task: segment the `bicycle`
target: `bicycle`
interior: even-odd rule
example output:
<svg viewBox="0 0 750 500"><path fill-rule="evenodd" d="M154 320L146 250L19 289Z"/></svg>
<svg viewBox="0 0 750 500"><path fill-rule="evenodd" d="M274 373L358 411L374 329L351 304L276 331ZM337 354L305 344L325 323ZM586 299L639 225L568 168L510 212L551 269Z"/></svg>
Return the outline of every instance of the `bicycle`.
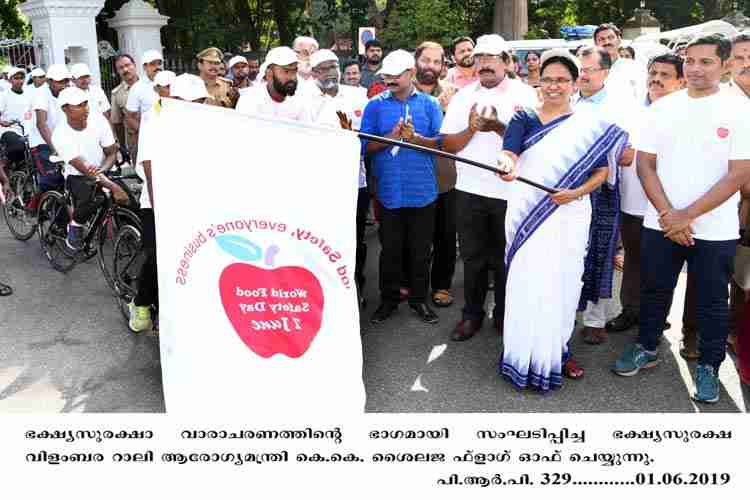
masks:
<svg viewBox="0 0 750 500"><path fill-rule="evenodd" d="M134 299L140 286L139 279L141 271L145 258L142 247L142 229L130 225L126 225L121 227L116 236L114 245L113 268L114 272L113 276L117 290L116 296L118 307L125 321L129 323L129 305ZM151 315L153 323L153 331L158 333L158 310L155 306L151 306Z"/></svg>
<svg viewBox="0 0 750 500"><path fill-rule="evenodd" d="M7 161L8 177L9 182L8 191L9 195L3 205L3 214L9 229L14 238L20 241L26 241L33 236L37 228L37 209L40 193L36 170L34 166L28 139L25 134L25 130L21 122L13 120L10 124L19 126L24 144L24 151L23 160Z"/></svg>
<svg viewBox="0 0 750 500"><path fill-rule="evenodd" d="M137 214L139 209L138 193L134 192L142 182L136 174L125 175L122 171L123 165L130 163L130 156L125 146L120 146L121 158L115 166L107 173L107 177L121 187L128 195L129 202L125 207L136 217L136 221L126 218L108 217L102 225L97 236L97 258L98 264L107 284L114 293L118 293L114 277L113 263L114 257L114 243L116 235L121 227L126 224L140 228L140 219Z"/></svg>
<svg viewBox="0 0 750 500"><path fill-rule="evenodd" d="M66 273L73 269L77 263L91 258L95 255L99 255L99 265L110 287L115 290L110 271L107 266L107 260L105 246L109 239L109 235L114 235L119 228L127 224L139 228L140 220L132 210L114 202L108 190L97 187L97 191L101 190L105 195L102 203L97 209L90 221L84 226L83 247L82 251L73 251L66 246L67 226L71 218L72 197L67 190L63 194L55 191L46 192L40 199L38 213L37 228L43 252L55 270ZM129 203L134 203L132 194L127 190Z"/></svg>

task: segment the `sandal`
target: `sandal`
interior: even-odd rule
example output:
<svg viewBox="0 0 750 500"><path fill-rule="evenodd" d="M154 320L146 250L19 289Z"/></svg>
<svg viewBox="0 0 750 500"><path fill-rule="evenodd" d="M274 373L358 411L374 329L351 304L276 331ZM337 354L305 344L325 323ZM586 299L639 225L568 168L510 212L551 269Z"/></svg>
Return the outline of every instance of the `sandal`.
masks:
<svg viewBox="0 0 750 500"><path fill-rule="evenodd" d="M613 260L614 260L614 269L618 271L623 272L624 270L624 266L625 260L624 255L621 253L615 256Z"/></svg>
<svg viewBox="0 0 750 500"><path fill-rule="evenodd" d="M563 375L567 378L575 380L582 378L584 374L584 370L577 365L576 361L571 357L565 364L563 370Z"/></svg>
<svg viewBox="0 0 750 500"><path fill-rule="evenodd" d="M433 292L432 296L432 300L435 305L439 307L448 307L452 305L454 301L454 299L449 290L441 289Z"/></svg>
<svg viewBox="0 0 750 500"><path fill-rule="evenodd" d="M736 334L730 334L727 339L727 349L726 347L727 352L731 354L736 356Z"/></svg>
<svg viewBox="0 0 750 500"><path fill-rule="evenodd" d="M0 297L3 297L12 295L13 291L11 287L5 284L0 282Z"/></svg>
<svg viewBox="0 0 750 500"><path fill-rule="evenodd" d="M604 343L608 340L608 335L605 329L601 328L588 327L584 327L582 331L583 339L586 344L593 345L600 345Z"/></svg>

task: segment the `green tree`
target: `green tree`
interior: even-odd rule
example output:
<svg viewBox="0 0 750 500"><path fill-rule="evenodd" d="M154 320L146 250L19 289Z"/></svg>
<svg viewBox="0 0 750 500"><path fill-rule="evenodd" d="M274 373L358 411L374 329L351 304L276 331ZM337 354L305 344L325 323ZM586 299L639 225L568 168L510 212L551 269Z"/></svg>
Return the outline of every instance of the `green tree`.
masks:
<svg viewBox="0 0 750 500"><path fill-rule="evenodd" d="M18 7L20 0L5 0L0 5L0 34L5 38L19 38L28 36L30 33L30 28L19 14Z"/></svg>

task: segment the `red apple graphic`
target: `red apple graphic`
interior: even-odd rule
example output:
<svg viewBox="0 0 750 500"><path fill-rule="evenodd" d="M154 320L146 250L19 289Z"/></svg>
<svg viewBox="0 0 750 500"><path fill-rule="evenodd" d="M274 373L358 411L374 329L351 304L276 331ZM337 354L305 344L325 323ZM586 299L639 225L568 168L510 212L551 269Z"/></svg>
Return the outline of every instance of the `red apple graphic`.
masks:
<svg viewBox="0 0 750 500"><path fill-rule="evenodd" d="M253 352L266 359L278 354L283 354L291 358L298 358L305 354L320 330L324 305L324 295L319 281L310 271L302 267L292 266L267 269L244 263L235 263L226 267L222 272L219 283L221 298L227 316L240 338Z"/></svg>

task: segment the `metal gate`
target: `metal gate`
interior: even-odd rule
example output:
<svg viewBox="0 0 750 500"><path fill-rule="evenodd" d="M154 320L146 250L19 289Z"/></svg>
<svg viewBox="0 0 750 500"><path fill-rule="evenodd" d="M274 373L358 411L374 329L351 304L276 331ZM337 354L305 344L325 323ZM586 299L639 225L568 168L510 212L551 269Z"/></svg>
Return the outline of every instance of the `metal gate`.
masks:
<svg viewBox="0 0 750 500"><path fill-rule="evenodd" d="M0 39L0 64L21 67L28 70L36 66L37 62L34 46L31 40L25 39Z"/></svg>

